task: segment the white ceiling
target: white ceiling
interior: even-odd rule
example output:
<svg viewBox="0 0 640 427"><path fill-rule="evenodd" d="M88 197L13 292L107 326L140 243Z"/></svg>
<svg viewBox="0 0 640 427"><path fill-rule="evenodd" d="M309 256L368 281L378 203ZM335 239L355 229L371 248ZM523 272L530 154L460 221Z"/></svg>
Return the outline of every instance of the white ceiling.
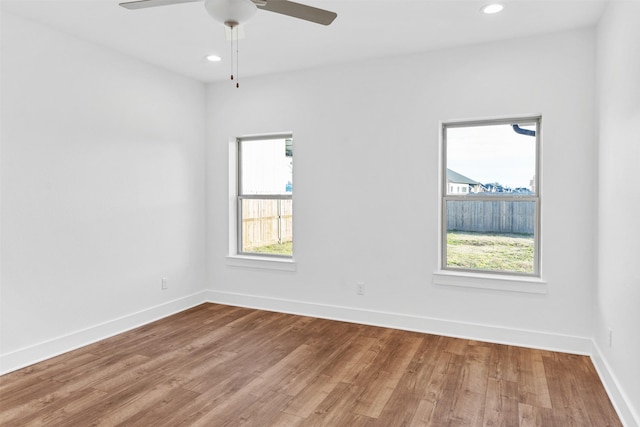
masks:
<svg viewBox="0 0 640 427"><path fill-rule="evenodd" d="M367 59L394 56L456 46L529 36L594 25L602 13L607 0L502 0L506 10L496 15L483 15L479 9L490 0L296 0L303 3L337 12L338 16L332 25L324 26L260 10L245 26L246 39L240 40L239 53L240 75L244 77ZM3 10L50 26L204 82L211 82L230 78L230 43L226 41L223 26L210 18L201 2L135 10L128 10L118 6L119 0L2 0ZM214 52L224 59L218 63L208 63L203 57Z"/></svg>

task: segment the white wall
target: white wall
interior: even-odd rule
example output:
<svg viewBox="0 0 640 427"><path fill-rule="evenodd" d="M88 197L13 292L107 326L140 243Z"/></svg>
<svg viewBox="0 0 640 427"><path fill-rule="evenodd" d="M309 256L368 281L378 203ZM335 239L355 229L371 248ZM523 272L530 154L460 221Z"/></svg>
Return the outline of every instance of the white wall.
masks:
<svg viewBox="0 0 640 427"><path fill-rule="evenodd" d="M595 33L587 29L533 38L439 51L411 56L242 80L240 90L228 82L209 85L208 195L209 245L208 281L212 300L416 329L588 353L592 327L591 313L595 286L595 223L596 154L594 89L595 85ZM541 113L543 117L543 219L543 277L547 282L547 294L531 294L433 285L432 280L438 264L438 205L439 125L440 120ZM227 265L228 216L227 155L229 137L253 133L294 131L294 245L297 272L263 271ZM356 296L355 282L365 281L366 295Z"/></svg>
<svg viewBox="0 0 640 427"><path fill-rule="evenodd" d="M600 355L608 366L622 394L631 405L628 418L634 417L636 425L640 425L640 366L638 362L640 353L640 271L637 264L640 259L640 194L637 183L640 161L640 1L617 1L610 3L598 27L598 88L600 124L599 134L598 273L595 315L596 320L595 339ZM609 343L609 327L613 333L610 347ZM620 183L633 183L630 187Z"/></svg>
<svg viewBox="0 0 640 427"><path fill-rule="evenodd" d="M204 290L204 210L204 85L6 13L2 13L2 207L1 338L2 372L135 325L191 304L190 296ZM160 291L161 277L169 278L169 290Z"/></svg>

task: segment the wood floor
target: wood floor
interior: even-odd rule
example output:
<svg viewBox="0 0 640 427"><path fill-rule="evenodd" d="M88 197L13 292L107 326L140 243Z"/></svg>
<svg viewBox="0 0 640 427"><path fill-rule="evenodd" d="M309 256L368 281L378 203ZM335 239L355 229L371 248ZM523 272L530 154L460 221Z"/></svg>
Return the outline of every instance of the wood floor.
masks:
<svg viewBox="0 0 640 427"><path fill-rule="evenodd" d="M0 377L0 425L5 426L239 426L562 426L617 426L621 424L588 357L459 339L213 304L204 304L187 311L32 366Z"/></svg>

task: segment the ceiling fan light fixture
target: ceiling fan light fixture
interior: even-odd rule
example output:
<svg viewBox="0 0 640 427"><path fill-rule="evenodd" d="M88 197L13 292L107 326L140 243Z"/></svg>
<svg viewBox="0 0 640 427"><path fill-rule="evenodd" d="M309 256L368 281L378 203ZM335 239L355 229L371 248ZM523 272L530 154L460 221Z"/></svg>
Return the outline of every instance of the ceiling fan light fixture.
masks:
<svg viewBox="0 0 640 427"><path fill-rule="evenodd" d="M501 12L504 8L505 7L501 4L497 3L494 3L483 6L481 10L484 14L493 14Z"/></svg>
<svg viewBox="0 0 640 427"><path fill-rule="evenodd" d="M250 19L256 13L257 9L256 5L250 0L205 0L205 7L210 16L215 20L229 26L236 26L244 23Z"/></svg>

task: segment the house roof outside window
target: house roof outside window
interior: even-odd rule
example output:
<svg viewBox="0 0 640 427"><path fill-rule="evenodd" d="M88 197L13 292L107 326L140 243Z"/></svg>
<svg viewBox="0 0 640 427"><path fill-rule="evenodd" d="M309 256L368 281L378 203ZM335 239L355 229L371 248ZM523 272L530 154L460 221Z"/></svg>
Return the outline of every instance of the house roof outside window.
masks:
<svg viewBox="0 0 640 427"><path fill-rule="evenodd" d="M473 185L482 185L481 183L465 176L454 171L450 169L447 169L447 180L450 182Z"/></svg>

